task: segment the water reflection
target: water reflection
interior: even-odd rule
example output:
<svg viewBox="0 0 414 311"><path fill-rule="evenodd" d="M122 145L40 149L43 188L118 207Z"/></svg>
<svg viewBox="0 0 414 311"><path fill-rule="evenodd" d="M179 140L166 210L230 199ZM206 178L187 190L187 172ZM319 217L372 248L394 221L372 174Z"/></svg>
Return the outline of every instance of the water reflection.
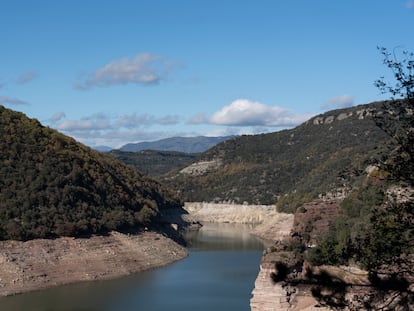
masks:
<svg viewBox="0 0 414 311"><path fill-rule="evenodd" d="M248 311L251 294L258 271L262 248L261 243L249 234L246 226L227 224L206 224L200 231L191 233L188 237L191 241L190 257L166 267L110 281L88 282L58 287L47 290L10 297L0 298L0 311L14 310L53 311L130 311L162 311L166 310L173 311L221 311Z"/></svg>
<svg viewBox="0 0 414 311"><path fill-rule="evenodd" d="M220 251L245 250L262 250L263 247L261 242L250 234L249 233L250 226L242 224L212 223L205 223L203 227L198 231L188 233L186 237L189 241L190 246L193 251L215 251L222 250Z"/></svg>

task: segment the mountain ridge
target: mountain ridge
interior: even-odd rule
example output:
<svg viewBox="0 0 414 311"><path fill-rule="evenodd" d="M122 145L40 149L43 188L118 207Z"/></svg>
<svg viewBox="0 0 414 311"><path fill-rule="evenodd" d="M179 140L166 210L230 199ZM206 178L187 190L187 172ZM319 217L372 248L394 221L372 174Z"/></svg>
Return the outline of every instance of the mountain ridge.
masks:
<svg viewBox="0 0 414 311"><path fill-rule="evenodd" d="M136 152L145 150L168 151L173 151L189 153L198 153L203 152L215 145L234 136L226 136L212 137L206 136L186 137L182 137L176 136L155 141L151 142L129 143L119 148L120 151L129 152Z"/></svg>
<svg viewBox="0 0 414 311"><path fill-rule="evenodd" d="M346 188L349 179L353 176L352 170L363 171L377 153L377 148L390 138L375 124L372 116L374 111L381 108L381 101L349 108L333 110L313 117L295 128L272 133L256 135L246 135L230 139L218 144L200 155L195 163L191 163L192 169L182 170L178 173L173 171L162 180L181 195L185 201L228 202L258 204L273 204L285 198L287 206L282 206L282 210L293 210L302 203L329 192L333 193L342 188ZM205 168L197 173L197 162ZM206 170L206 163L210 163Z"/></svg>

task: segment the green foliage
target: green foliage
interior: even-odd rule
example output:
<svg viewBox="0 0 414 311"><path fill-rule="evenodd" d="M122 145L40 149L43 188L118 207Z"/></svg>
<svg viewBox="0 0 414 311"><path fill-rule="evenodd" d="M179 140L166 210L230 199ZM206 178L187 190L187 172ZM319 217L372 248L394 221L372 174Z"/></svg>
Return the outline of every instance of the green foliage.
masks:
<svg viewBox="0 0 414 311"><path fill-rule="evenodd" d="M160 176L169 172L170 171L184 168L197 158L197 154L193 153L187 153L172 151L163 151L147 150L136 152L128 152L117 150L112 150L107 154L113 157L120 160L126 164L135 166L140 172L153 176Z"/></svg>
<svg viewBox="0 0 414 311"><path fill-rule="evenodd" d="M356 220L360 219L365 221L370 214L374 208L382 204L384 200L384 191L387 184L384 182L371 181L371 183L369 178L368 181L361 181L354 183L355 190L350 193L341 203L341 208L344 212L345 217L351 219Z"/></svg>
<svg viewBox="0 0 414 311"><path fill-rule="evenodd" d="M279 199L276 204L276 209L278 212L293 213L300 207L305 203L306 203L310 202L318 197L318 193L300 193L296 192L294 193L286 194Z"/></svg>
<svg viewBox="0 0 414 311"><path fill-rule="evenodd" d="M351 253L351 225L348 218L343 216L339 216L327 234L319 238L317 246L312 248L308 251L307 258L312 264L316 265L329 264L327 265L345 264L350 257Z"/></svg>
<svg viewBox="0 0 414 311"><path fill-rule="evenodd" d="M371 229L367 234L365 239L362 243L362 247L364 247L364 251L361 255L361 261L366 268L370 270L375 270L383 264L388 264L392 263L394 259L399 257L402 254L408 254L413 252L414 230L414 221L413 217L414 205L412 202L405 202L386 206L378 207L374 212L370 220L371 224Z"/></svg>
<svg viewBox="0 0 414 311"><path fill-rule="evenodd" d="M388 82L386 82L384 76L374 82L374 85L383 93L391 93L393 97L395 96L399 96L403 98L410 99L414 99L414 53L407 51L402 51L402 58L398 59L395 48L392 54L386 48L382 47L378 47L378 49L383 56L383 64L391 70L394 80L394 85L392 85Z"/></svg>
<svg viewBox="0 0 414 311"><path fill-rule="evenodd" d="M338 216L327 234L319 237L317 244L314 248L310 249L307 255L307 259L314 264L318 265L325 264L344 264L350 261L355 261L363 263L368 259L364 258L369 255L367 250L372 246L368 242L368 238L372 232L372 224L371 220L373 213L385 200L384 189L386 186L386 182L365 182L359 181L355 186L355 190L350 193L348 197L343 200L341 204L342 215Z"/></svg>
<svg viewBox="0 0 414 311"><path fill-rule="evenodd" d="M157 182L142 175L136 169L84 146L70 138L42 125L36 120L27 118L23 114L6 109L0 105L0 239L17 239L21 240L66 235L73 236L106 232L110 230L126 230L147 225L158 215L160 209L179 206L181 202Z"/></svg>
<svg viewBox="0 0 414 311"><path fill-rule="evenodd" d="M383 102L381 109L376 112L374 119L377 126L392 139L386 144L384 149L379 149L378 156L381 167L376 174L371 174L370 178L376 182L363 185L359 191L355 191L347 198L343 202L341 206L344 212L345 220L351 228L348 232L340 230L337 226L330 231L327 236L321 238L316 249L309 253L309 258L316 263L331 263L335 264L341 261L353 259L360 263L370 271L375 271L385 264L401 266L401 255L413 253L414 229L414 204L411 199L401 200L389 197L384 200L386 187L391 183L406 187L414 187L414 118L413 114L414 102L414 53L403 52L404 59L399 60L384 48L379 49L384 58L383 62L393 73L395 81L394 85L385 82L383 77L374 83L383 93L390 93L394 96L399 96L404 99ZM344 248L345 244L350 251L335 258L329 257L328 252L336 252ZM340 239L341 235L345 243L341 243Z"/></svg>

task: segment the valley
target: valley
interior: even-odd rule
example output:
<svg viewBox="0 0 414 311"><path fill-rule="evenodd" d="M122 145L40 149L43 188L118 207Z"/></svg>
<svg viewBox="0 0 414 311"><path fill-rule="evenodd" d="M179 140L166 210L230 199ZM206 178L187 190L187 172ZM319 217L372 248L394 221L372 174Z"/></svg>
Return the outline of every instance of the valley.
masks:
<svg viewBox="0 0 414 311"><path fill-rule="evenodd" d="M76 282L111 279L162 266L184 258L188 255L183 237L184 233L199 228L199 223L240 224L251 226L248 233L261 238L266 245L251 302L251 310L267 310L271 305L278 310L309 310L314 307L356 306L366 303L378 307L388 303L386 298L394 292L401 296L393 304L399 304L412 297L412 275L404 268L414 262L410 250L412 230L412 179L410 161L405 160L412 154L399 152L399 146L377 125L397 110L401 124L413 114L404 102L384 102L331 111L315 117L295 128L274 133L232 137L199 154L153 151L133 153L99 153L19 113L1 107L1 144L0 233L2 238L0 294L5 296ZM403 289L385 286L390 282L404 285ZM146 175L140 172L141 165L147 168ZM343 291L333 292L339 283ZM391 276L385 272L390 269L394 271ZM369 303L362 298L369 297Z"/></svg>

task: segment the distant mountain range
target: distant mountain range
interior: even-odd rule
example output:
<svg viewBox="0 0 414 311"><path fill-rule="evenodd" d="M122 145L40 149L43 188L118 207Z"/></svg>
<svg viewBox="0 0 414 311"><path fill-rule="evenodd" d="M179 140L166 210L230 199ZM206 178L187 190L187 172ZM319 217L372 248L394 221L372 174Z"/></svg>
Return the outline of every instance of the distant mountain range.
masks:
<svg viewBox="0 0 414 311"><path fill-rule="evenodd" d="M128 152L136 152L144 150L171 151L183 152L188 153L198 153L203 152L214 146L219 143L235 136L210 137L204 136L199 136L195 137L173 137L151 142L130 143L123 146L118 150Z"/></svg>

